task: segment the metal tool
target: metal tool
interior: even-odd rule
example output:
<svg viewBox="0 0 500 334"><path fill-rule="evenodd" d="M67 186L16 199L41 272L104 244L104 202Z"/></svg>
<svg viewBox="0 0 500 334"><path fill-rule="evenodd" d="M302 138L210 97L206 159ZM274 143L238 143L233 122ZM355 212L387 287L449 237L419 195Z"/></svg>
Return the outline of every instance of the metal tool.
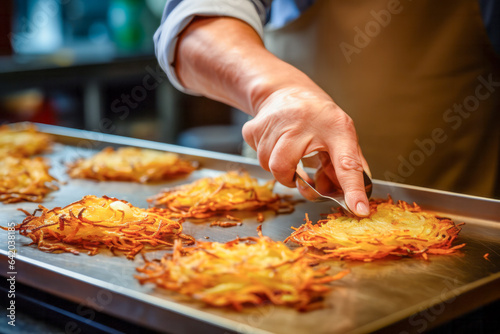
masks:
<svg viewBox="0 0 500 334"><path fill-rule="evenodd" d="M340 191L333 193L326 194L322 194L306 181L296 172L295 173L297 178L300 185L302 185L305 190L302 194L305 198L311 201L315 202L334 201L349 213L354 214L348 207L345 201L344 193ZM370 198L372 191L373 186L370 177L363 170L363 175L365 187L365 191L368 198Z"/></svg>

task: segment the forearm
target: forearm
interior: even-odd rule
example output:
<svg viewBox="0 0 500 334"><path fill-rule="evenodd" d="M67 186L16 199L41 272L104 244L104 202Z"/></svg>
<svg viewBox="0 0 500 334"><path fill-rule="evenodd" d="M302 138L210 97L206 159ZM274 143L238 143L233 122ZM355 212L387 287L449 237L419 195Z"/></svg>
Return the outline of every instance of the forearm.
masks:
<svg viewBox="0 0 500 334"><path fill-rule="evenodd" d="M254 116L258 111L261 104L270 94L283 88L309 85L318 88L307 76L292 66L282 61L266 50L258 34L247 24L237 19L224 17L210 18L198 17L184 30L180 37L177 48L175 63L176 72L182 84L187 88L210 98L229 104Z"/></svg>
<svg viewBox="0 0 500 334"><path fill-rule="evenodd" d="M279 59L266 50L258 34L247 24L236 19L224 17L203 18L199 16L189 24L179 38L174 65L177 77L183 86L191 91L233 106L255 117L246 123L242 130L245 141L256 150L260 164L265 169L271 171L277 180L287 186L295 186L295 172L300 159L307 154L317 151L324 155L323 174L331 181L343 188L348 206L359 215L365 216L369 214L367 197L364 190L362 173L365 162L358 146L355 129L351 119L327 94L302 72Z"/></svg>

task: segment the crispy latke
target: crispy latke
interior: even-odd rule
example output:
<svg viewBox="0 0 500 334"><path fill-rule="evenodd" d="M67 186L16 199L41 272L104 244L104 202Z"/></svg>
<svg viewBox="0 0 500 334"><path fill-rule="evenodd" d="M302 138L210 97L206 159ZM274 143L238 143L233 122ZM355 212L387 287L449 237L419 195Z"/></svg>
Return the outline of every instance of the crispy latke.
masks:
<svg viewBox="0 0 500 334"><path fill-rule="evenodd" d="M452 243L460 232L461 228L448 218L442 218L424 211L416 204L411 205L403 201L399 201L396 205L389 196L389 200L370 200L370 217L364 218L349 216L341 212L328 215L327 219L321 220L314 224L306 217L306 223L294 231L285 241L292 241L302 245L322 250L324 255L310 255L325 259L334 258L366 261L370 261L388 256L407 256L428 258L427 254L451 254L466 244L457 245L452 247Z"/></svg>
<svg viewBox="0 0 500 334"><path fill-rule="evenodd" d="M191 173L197 167L192 163L180 158L177 154L152 150L129 147L123 147L115 150L109 146L92 157L85 159L79 159L73 163L69 164L68 173L72 178L80 178L93 179L101 181L128 181L144 183L161 181L170 179Z"/></svg>
<svg viewBox="0 0 500 334"><path fill-rule="evenodd" d="M290 306L302 311L313 309L321 306L321 300L331 289L326 283L342 278L348 271L343 271L333 276L326 273L329 267L313 268L305 256L305 248L289 249L283 242L276 242L262 235L259 228L259 238L255 237L240 238L226 243L208 242L199 242L195 248L184 248L176 241L173 253L165 255L161 260L149 261L142 267L136 269L142 274L135 276L141 284L154 283L159 287L178 292L216 307L231 307L240 311L245 305L262 305L270 302L276 305Z"/></svg>
<svg viewBox="0 0 500 334"><path fill-rule="evenodd" d="M192 237L182 234L182 227L181 223L166 218L133 206L128 202L105 196L101 198L94 196L86 196L81 200L73 203L63 208L57 207L50 210L40 205L38 209L32 214L22 210L27 216L22 223L16 226L21 235L30 237L40 250L50 252L62 251L78 254L78 249L87 249L90 256L98 253L100 247L105 246L113 252L117 250L125 253L127 258L131 259L146 246L150 248L161 248L173 246L174 239L180 238L190 244L195 242ZM41 212L40 216L36 216L37 212Z"/></svg>
<svg viewBox="0 0 500 334"><path fill-rule="evenodd" d="M0 128L0 157L11 156L27 157L50 150L52 143L52 137L47 134L38 132L36 127L34 125L24 126L14 126L2 125Z"/></svg>
<svg viewBox="0 0 500 334"><path fill-rule="evenodd" d="M28 158L5 156L0 159L0 202L13 203L25 201L34 202L41 202L45 196L51 191L59 189L56 184L57 180L49 174L49 167L43 158L39 157L32 158Z"/></svg>
<svg viewBox="0 0 500 334"><path fill-rule="evenodd" d="M150 210L164 214L169 213L173 215L188 218L205 218L217 216L233 210L246 211L252 211L262 209L272 210L276 212L288 212L293 211L293 203L289 201L283 196L273 193L273 188L276 181L272 180L260 185L257 179L250 177L249 173L231 171L216 177L209 177L200 179L192 183L179 186L171 189L167 189L148 200L155 206L165 208L151 208Z"/></svg>

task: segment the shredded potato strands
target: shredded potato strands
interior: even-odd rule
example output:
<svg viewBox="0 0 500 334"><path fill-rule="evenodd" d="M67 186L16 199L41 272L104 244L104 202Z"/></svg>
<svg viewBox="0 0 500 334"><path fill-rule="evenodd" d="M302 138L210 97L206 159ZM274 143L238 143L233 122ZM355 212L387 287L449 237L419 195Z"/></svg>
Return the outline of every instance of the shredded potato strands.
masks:
<svg viewBox="0 0 500 334"><path fill-rule="evenodd" d="M142 274L135 276L141 284L154 283L159 287L178 292L216 307L231 307L240 311L245 305L262 305L270 302L277 305L291 306L303 311L319 307L322 297L331 290L327 283L342 278L348 271L341 272L334 276L326 274L328 267L314 268L310 266L310 261L305 258L305 248L289 249L283 242L276 242L262 235L259 228L259 238L251 237L237 239L226 243L208 242L199 242L195 248L184 248L177 240L172 254L168 254L160 260L149 261L142 267L136 270Z"/></svg>
<svg viewBox="0 0 500 334"><path fill-rule="evenodd" d="M2 125L0 128L0 157L2 158L8 156L27 157L44 152L50 149L52 144L52 137L47 134L37 132L36 126L32 125L25 127L13 127L6 125Z"/></svg>
<svg viewBox="0 0 500 334"><path fill-rule="evenodd" d="M99 252L99 247L104 246L108 248L113 252L117 250L125 253L127 258L131 259L146 246L154 248L159 247L173 247L173 238L180 238L189 244L194 243L194 239L181 233L182 227L180 222L176 222L133 206L127 202L105 196L101 198L93 196L86 196L81 200L62 208L57 207L51 210L41 206L32 214L25 212L28 216L16 228L22 235L30 237L40 250L51 252L60 251L78 254L77 248L87 249L89 255L94 255ZM35 216L37 212L41 212L40 216Z"/></svg>
<svg viewBox="0 0 500 334"><path fill-rule="evenodd" d="M89 158L85 159L80 159L69 165L68 174L74 178L80 178L93 179L101 181L111 180L120 181L128 181L144 183L166 180L191 173L197 167L190 162L182 159L177 154L137 148L129 147L120 148L115 151L113 148L109 147Z"/></svg>
<svg viewBox="0 0 500 334"><path fill-rule="evenodd" d="M189 218L206 218L213 217L232 210L249 211L263 209L272 210L276 212L289 212L293 211L294 207L292 202L286 200L286 198L273 193L273 189L275 181L270 181L260 185L256 179L250 177L248 173L240 173L232 171L213 178L202 178L190 184L184 185L170 189L164 191L149 200L156 206L163 206L166 208L151 208L150 210L164 214L170 214L174 216ZM258 218L264 220L261 214Z"/></svg>
<svg viewBox="0 0 500 334"><path fill-rule="evenodd" d="M0 202L9 203L13 203L25 201L34 202L41 202L45 196L51 191L59 189L56 184L57 180L48 173L49 168L44 159L40 157L31 158L13 157L8 156L0 158Z"/></svg>
<svg viewBox="0 0 500 334"><path fill-rule="evenodd" d="M315 225L306 217L306 223L296 229L285 241L292 241L301 245L323 250L325 255L311 255L322 259L336 258L353 260L370 261L392 255L399 256L420 256L427 260L427 254L449 254L464 246L463 244L452 247L452 243L460 232L461 228L448 218L439 218L432 214L422 211L414 202L413 206L403 201L394 204L391 198L386 201L370 201L371 213L368 218L360 218L339 213L329 214L326 220L321 220Z"/></svg>

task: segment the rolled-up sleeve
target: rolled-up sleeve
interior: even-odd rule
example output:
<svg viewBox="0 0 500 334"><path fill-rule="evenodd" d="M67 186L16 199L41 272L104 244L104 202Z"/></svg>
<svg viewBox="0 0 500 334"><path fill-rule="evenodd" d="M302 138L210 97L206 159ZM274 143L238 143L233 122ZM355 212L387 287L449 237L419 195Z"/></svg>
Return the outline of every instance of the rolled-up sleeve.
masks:
<svg viewBox="0 0 500 334"><path fill-rule="evenodd" d="M155 48L156 56L160 65L167 75L171 83L178 89L183 92L194 95L199 95L194 92L186 88L179 82L173 65L175 56L175 52L179 35L195 16L223 16L237 18L249 24L262 38L263 32L263 27L271 1L261 0L169 0L166 5L163 15L161 24L154 36Z"/></svg>

